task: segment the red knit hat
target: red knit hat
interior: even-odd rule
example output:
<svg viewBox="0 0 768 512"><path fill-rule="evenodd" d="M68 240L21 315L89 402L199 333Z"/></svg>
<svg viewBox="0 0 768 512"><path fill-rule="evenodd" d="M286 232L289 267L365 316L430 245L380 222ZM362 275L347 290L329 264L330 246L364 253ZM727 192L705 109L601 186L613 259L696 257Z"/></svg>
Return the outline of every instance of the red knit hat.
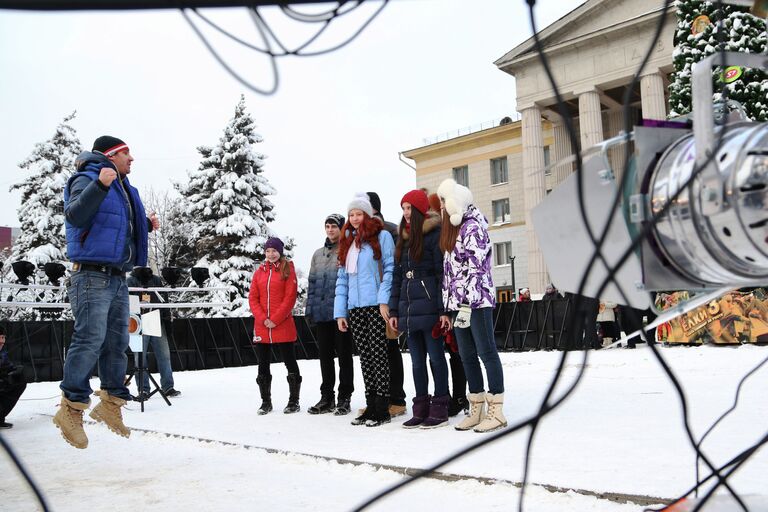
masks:
<svg viewBox="0 0 768 512"><path fill-rule="evenodd" d="M421 214L426 216L430 206L428 198L425 192L419 188L406 193L401 200L400 206L401 205L406 202L411 204L412 207L418 210Z"/></svg>

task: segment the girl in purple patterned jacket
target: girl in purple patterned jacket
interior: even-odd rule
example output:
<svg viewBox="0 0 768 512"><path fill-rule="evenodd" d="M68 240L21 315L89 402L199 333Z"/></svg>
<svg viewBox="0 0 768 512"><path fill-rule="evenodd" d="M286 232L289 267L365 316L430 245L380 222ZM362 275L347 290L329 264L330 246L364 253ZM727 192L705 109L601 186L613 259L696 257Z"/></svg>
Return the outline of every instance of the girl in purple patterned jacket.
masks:
<svg viewBox="0 0 768 512"><path fill-rule="evenodd" d="M487 220L473 204L473 198L470 190L451 179L441 182L437 192L441 200L443 225L441 232L440 246L444 253L443 299L445 311L451 312L454 330L469 385L470 414L454 428L461 430L472 429L476 432L491 432L507 425L503 412L504 385L502 368L496 345L493 329L493 309L495 305L495 290L491 275L491 246ZM486 395L480 361L486 369L489 390Z"/></svg>

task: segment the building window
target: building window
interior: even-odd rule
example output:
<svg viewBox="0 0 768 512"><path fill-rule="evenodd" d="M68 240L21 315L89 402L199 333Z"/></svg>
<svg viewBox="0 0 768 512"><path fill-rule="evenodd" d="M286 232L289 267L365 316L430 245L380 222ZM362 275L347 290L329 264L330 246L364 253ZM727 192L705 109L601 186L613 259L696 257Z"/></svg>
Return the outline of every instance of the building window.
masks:
<svg viewBox="0 0 768 512"><path fill-rule="evenodd" d="M500 184L508 182L508 170L507 157L491 159L490 161L491 165L491 184L493 185Z"/></svg>
<svg viewBox="0 0 768 512"><path fill-rule="evenodd" d="M492 201L493 220L494 224L506 223L511 221L510 208L510 203L508 198Z"/></svg>
<svg viewBox="0 0 768 512"><path fill-rule="evenodd" d="M550 146L545 146L543 149L544 162L545 170L546 168L545 175L550 175L552 174L552 170L549 166L551 162L551 159Z"/></svg>
<svg viewBox="0 0 768 512"><path fill-rule="evenodd" d="M509 258L511 255L511 242L503 242L501 243L495 243L493 249L495 257L495 265L498 266L511 264Z"/></svg>
<svg viewBox="0 0 768 512"><path fill-rule="evenodd" d="M458 167L453 168L453 179L459 184L468 187L469 185L468 166L464 166Z"/></svg>

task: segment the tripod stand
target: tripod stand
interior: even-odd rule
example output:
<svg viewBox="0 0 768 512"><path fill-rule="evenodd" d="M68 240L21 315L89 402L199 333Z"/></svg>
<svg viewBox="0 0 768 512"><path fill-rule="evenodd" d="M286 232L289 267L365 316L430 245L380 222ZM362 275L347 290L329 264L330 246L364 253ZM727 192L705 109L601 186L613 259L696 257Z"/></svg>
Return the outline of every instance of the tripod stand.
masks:
<svg viewBox="0 0 768 512"><path fill-rule="evenodd" d="M144 412L144 402L156 393L159 393L163 398L168 406L172 405L168 398L156 381L152 375L148 370L146 362L146 347L143 347L140 358L138 352L134 352L134 367L129 374L124 384L128 386L135 375L136 379L138 392L137 399L140 403L141 412ZM141 389L143 384L143 378L146 373L151 384L154 388L149 394L145 394Z"/></svg>

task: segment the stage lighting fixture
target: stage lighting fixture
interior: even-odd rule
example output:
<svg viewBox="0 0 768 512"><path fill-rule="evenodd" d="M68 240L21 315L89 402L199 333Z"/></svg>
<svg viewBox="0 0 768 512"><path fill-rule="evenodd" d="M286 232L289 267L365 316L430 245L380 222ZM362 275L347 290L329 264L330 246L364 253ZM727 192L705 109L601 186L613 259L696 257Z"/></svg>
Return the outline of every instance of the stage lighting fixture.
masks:
<svg viewBox="0 0 768 512"><path fill-rule="evenodd" d="M64 276L66 272L66 268L63 264L56 262L48 262L43 265L44 272L52 285L58 286L60 283L60 279Z"/></svg>
<svg viewBox="0 0 768 512"><path fill-rule="evenodd" d="M191 276L195 283L200 287L204 287L204 283L208 280L210 276L208 268L202 267L193 267L191 270Z"/></svg>
<svg viewBox="0 0 768 512"><path fill-rule="evenodd" d="M35 270L35 266L31 262L22 260L12 263L12 268L18 279L19 283L27 285L29 283L29 279L33 274Z"/></svg>
<svg viewBox="0 0 768 512"><path fill-rule="evenodd" d="M729 64L753 68L765 68L765 56L725 51L711 55L694 65L692 80L693 102L692 131L686 122L649 122L634 129L634 148L623 189L619 192L606 152L614 141L627 142L621 136L606 142L585 156L582 173L583 211L579 199L578 176L574 173L532 210L531 216L550 275L560 289L644 309L654 304L650 292L670 290L716 291L725 287L757 287L768 283L768 123L747 122L734 113L718 114L713 104L712 69L724 60ZM619 269L612 269L622 258L629 244L652 220L656 221L635 251L629 254ZM592 233L599 237L608 225L600 259L593 261L594 246L582 216L582 211ZM611 211L614 195L621 193L620 209ZM610 278L617 280L601 290L602 284ZM581 280L589 268L589 277L581 288Z"/></svg>
<svg viewBox="0 0 768 512"><path fill-rule="evenodd" d="M153 270L149 267L135 267L132 272L137 278L140 282L143 287L147 287L153 275Z"/></svg>
<svg viewBox="0 0 768 512"><path fill-rule="evenodd" d="M176 286L181 278L183 273L183 269L176 267L165 267L161 269L161 274L163 278L170 287Z"/></svg>

